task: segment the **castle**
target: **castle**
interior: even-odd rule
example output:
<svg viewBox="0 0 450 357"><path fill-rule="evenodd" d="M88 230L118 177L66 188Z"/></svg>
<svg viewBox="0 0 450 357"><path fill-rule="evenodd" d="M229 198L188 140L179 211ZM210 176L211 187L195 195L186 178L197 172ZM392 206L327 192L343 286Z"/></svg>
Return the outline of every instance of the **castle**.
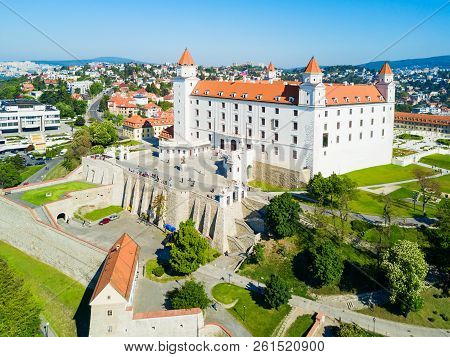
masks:
<svg viewBox="0 0 450 357"><path fill-rule="evenodd" d="M277 78L276 69L272 63L267 67L265 80L199 80L195 63L187 48L178 61L177 76L173 81L174 97L174 139L160 142L160 157L164 160L175 160L198 155L203 152L212 150L224 152L229 158L229 177L236 181L246 183L253 178L288 187L300 182L307 182L311 177L319 172L327 176L390 163L392 152L395 92L394 76L389 64L385 63L379 72L376 84L323 83L323 74L315 58L311 58L303 73L301 82L287 82Z"/></svg>

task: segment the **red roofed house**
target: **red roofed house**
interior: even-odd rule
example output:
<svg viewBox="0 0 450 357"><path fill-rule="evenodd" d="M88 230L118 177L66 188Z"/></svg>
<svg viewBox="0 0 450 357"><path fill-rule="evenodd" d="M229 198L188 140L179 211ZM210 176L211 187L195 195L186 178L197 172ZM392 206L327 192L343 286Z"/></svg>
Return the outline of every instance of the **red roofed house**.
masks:
<svg viewBox="0 0 450 357"><path fill-rule="evenodd" d="M174 102L174 139L162 141L160 148L160 157L164 160L198 155L211 150L222 150L234 165L228 171L228 178L238 182L246 182L256 179L287 187L296 187L299 182L306 182L319 172L326 177L334 173L340 174L369 167L391 163L392 156L395 94L394 76L387 62L381 69L375 84L350 84L324 83L322 71L316 59L312 57L305 68L300 82L289 82L278 79L274 64L270 63L266 69L265 80L252 81L200 80L197 76L196 65L187 48L178 61L177 76L173 80Z"/></svg>
<svg viewBox="0 0 450 357"><path fill-rule="evenodd" d="M139 280L139 257L140 247L128 234L124 233L108 252L90 302L91 312L89 337L118 337L122 336L139 337L151 336L158 337L193 337L198 336L200 329L204 327L203 312L197 308L185 310L170 310L144 311L136 310L135 293ZM145 296L144 299L152 299L154 296Z"/></svg>
<svg viewBox="0 0 450 357"><path fill-rule="evenodd" d="M423 131L446 134L450 134L450 116L444 116L424 114L409 113L401 112L395 112L395 127L397 128L410 130Z"/></svg>

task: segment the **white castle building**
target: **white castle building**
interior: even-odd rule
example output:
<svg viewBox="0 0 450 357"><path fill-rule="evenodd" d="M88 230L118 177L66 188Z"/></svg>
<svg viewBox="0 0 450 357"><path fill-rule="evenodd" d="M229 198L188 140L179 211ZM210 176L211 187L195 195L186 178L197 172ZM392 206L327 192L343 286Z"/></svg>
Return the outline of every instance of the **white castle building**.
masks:
<svg viewBox="0 0 450 357"><path fill-rule="evenodd" d="M303 74L302 82L287 82L276 78L276 70L272 63L266 69L266 79L262 81L243 80L239 81L213 80L199 80L192 56L186 48L178 63L177 76L174 80L174 139L160 142L160 155L164 160L179 159L183 157L195 156L204 151L222 152L228 159L229 174L233 180L246 182L252 178L293 187L297 181L306 182L314 175L320 172L326 177L334 173L340 174L373 166L391 163L393 135L395 92L393 73L388 63L384 64L378 75L378 81L374 84L345 84L323 83L323 74L315 58L311 58Z"/></svg>

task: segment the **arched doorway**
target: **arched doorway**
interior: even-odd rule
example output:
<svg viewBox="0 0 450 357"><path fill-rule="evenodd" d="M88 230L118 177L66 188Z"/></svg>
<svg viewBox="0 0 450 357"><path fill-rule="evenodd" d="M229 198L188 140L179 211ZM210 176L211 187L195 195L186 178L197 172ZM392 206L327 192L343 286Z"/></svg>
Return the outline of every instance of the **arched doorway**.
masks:
<svg viewBox="0 0 450 357"><path fill-rule="evenodd" d="M231 151L236 151L237 149L237 145L236 140L231 140Z"/></svg>
<svg viewBox="0 0 450 357"><path fill-rule="evenodd" d="M251 165L248 165L247 170L247 179L251 179L252 177L252 173L253 169Z"/></svg>
<svg viewBox="0 0 450 357"><path fill-rule="evenodd" d="M59 213L57 216L57 221L61 220L66 221L66 214L64 213Z"/></svg>

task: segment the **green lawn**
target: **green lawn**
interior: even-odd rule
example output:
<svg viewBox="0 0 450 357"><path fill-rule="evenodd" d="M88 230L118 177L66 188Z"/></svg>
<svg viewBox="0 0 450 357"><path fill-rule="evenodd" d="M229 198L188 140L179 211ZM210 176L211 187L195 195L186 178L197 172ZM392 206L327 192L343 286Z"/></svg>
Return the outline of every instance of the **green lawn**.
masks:
<svg viewBox="0 0 450 357"><path fill-rule="evenodd" d="M79 283L62 273L48 265L41 262L25 254L19 250L1 241L0 242L0 256L6 260L8 264L18 275L22 277L42 308L42 313L49 322L53 330L60 336L76 336L76 326L73 318L85 292L85 288Z"/></svg>
<svg viewBox="0 0 450 357"><path fill-rule="evenodd" d="M391 226L390 237L389 243L388 241L389 246L395 243L400 240L406 240L418 243L420 247L424 244L421 244L426 241L426 237L421 232L416 229L403 228L396 226ZM384 243L384 235L381 234L380 229L376 228L372 228L364 233L363 239L372 243L379 243L381 237Z"/></svg>
<svg viewBox="0 0 450 357"><path fill-rule="evenodd" d="M450 175L445 175L440 177L432 179L432 181L438 182L442 191L446 193L450 193ZM416 182L409 182L411 183L407 183L400 185L403 187L411 191L418 190L419 190L419 184Z"/></svg>
<svg viewBox="0 0 450 357"><path fill-rule="evenodd" d="M350 202L350 209L354 212L382 216L384 205L383 196L360 190L359 190L357 199ZM411 197L413 191L406 187L404 188L399 188L400 192L395 191L388 195L393 198L392 209L393 216L400 217L411 217L421 214L420 207L416 204L416 211L414 211L413 203L400 200L407 197ZM433 206L429 205L428 215L434 216L436 211Z"/></svg>
<svg viewBox="0 0 450 357"><path fill-rule="evenodd" d="M298 317L297 318L294 322L288 329L285 334L285 337L302 337L306 336L307 333L313 324L314 322L313 317L310 315L302 315Z"/></svg>
<svg viewBox="0 0 450 357"><path fill-rule="evenodd" d="M227 310L241 323L242 323L251 334L256 337L267 337L271 336L276 328L291 309L289 305L283 305L278 309L267 309L263 300L263 296L232 284L222 283L213 287L212 292L213 297L220 302L225 304L229 304L236 300L239 300L234 307Z"/></svg>
<svg viewBox="0 0 450 357"><path fill-rule="evenodd" d="M433 155L426 156L420 159L420 162L422 162L429 165L433 165L444 169L450 170L450 155L436 154L431 154Z"/></svg>
<svg viewBox="0 0 450 357"><path fill-rule="evenodd" d="M414 171L419 169L431 175L434 173L433 170L417 165L413 164L404 167L390 164L354 171L344 175L348 177L356 182L358 186L369 186L401 181L407 180L415 178Z"/></svg>
<svg viewBox="0 0 450 357"><path fill-rule="evenodd" d="M19 198L34 205L41 205L58 200L66 194L73 191L85 190L86 189L96 187L97 185L89 183L84 182L80 182L74 181L75 182L70 182L58 184L46 187L39 188L23 192L23 193ZM51 193L51 197L46 197L46 193Z"/></svg>
<svg viewBox="0 0 450 357"><path fill-rule="evenodd" d="M261 189L261 191L266 192L284 192L295 191L299 189L292 189L275 185L269 184L269 183L257 180L253 180L249 182L248 181L248 185L252 187Z"/></svg>
<svg viewBox="0 0 450 357"><path fill-rule="evenodd" d="M376 306L373 310L369 309L359 310L358 312L384 319L395 321L408 324L418 325L435 328L450 329L450 303L448 298L438 298L432 295L440 294L440 290L434 287L426 289L422 294L424 300L424 306L419 312L410 312L406 318L394 310L396 309L389 305L385 307ZM449 321L445 321L441 314L443 314Z"/></svg>
<svg viewBox="0 0 450 357"><path fill-rule="evenodd" d="M66 176L69 172L63 165L63 161L62 161L56 165L49 171L47 173L44 178L44 181L46 181L61 178Z"/></svg>
<svg viewBox="0 0 450 357"><path fill-rule="evenodd" d="M90 221L95 221L108 216L115 213L119 213L122 212L123 208L119 206L110 206L103 208L94 210L89 212L84 215L84 218Z"/></svg>
<svg viewBox="0 0 450 357"><path fill-rule="evenodd" d="M34 166L30 166L23 169L20 173L20 178L21 182L23 182L38 171L46 165L36 165Z"/></svg>
<svg viewBox="0 0 450 357"><path fill-rule="evenodd" d="M112 145L117 147L122 145L123 146L135 146L143 144L141 141L136 141L138 140L129 139L131 140L120 141Z"/></svg>

